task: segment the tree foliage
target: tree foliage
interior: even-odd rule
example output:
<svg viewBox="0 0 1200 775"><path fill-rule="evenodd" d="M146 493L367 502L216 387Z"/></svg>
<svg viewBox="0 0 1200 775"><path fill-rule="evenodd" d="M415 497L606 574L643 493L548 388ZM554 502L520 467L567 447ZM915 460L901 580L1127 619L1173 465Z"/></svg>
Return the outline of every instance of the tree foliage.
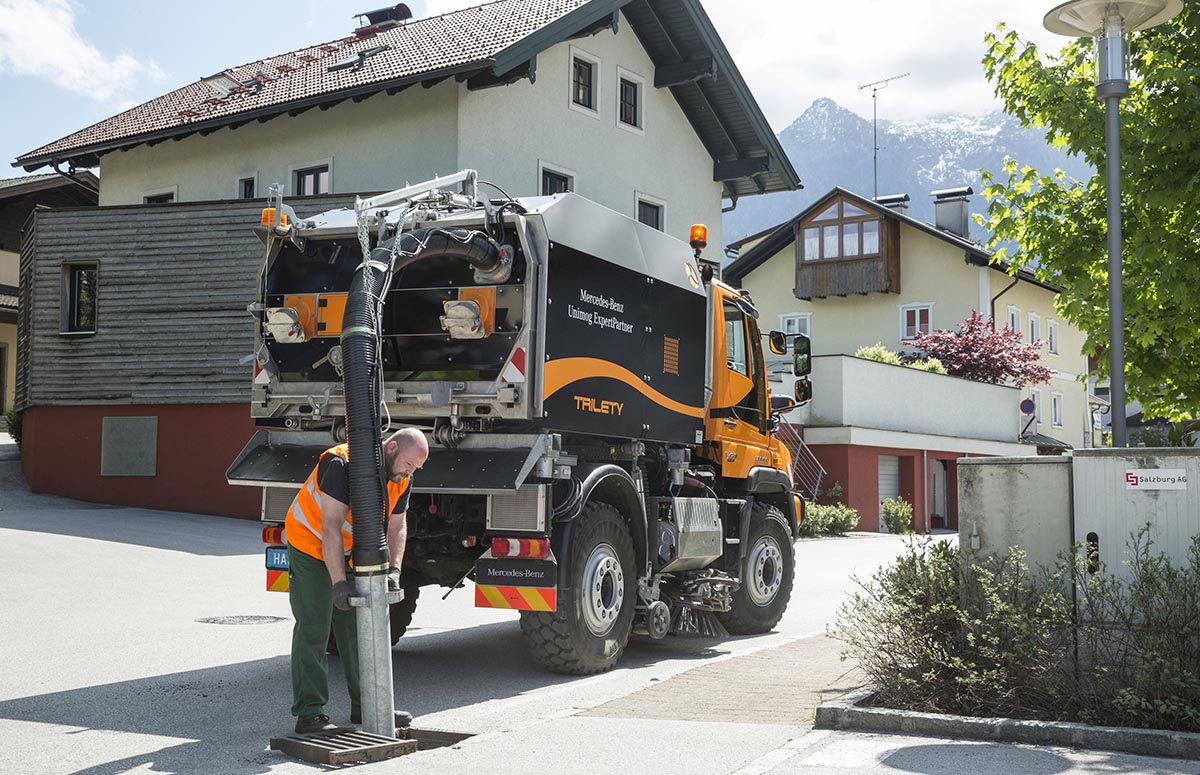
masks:
<svg viewBox="0 0 1200 775"><path fill-rule="evenodd" d="M1121 164L1127 397L1141 402L1148 415L1172 418L1200 415L1200 229L1195 225L1200 208L1200 145L1194 138L1200 115L1200 10L1190 5L1172 22L1132 36L1130 50L1133 74L1130 95L1121 102ZM1104 104L1095 97L1092 43L1085 39L1071 42L1056 55L1045 55L1003 25L987 37L983 69L1008 112L1028 127L1043 129L1052 145L1084 158L1098 173L1087 180L1074 180L1059 170L1039 171L1006 157L1001 170L984 173L984 194L990 202L984 224L992 232L992 245L1015 244L1020 249L1009 258L1015 267L1029 266L1041 279L1064 289L1058 300L1059 314L1086 332L1090 345L1102 352L1108 344L1107 253ZM1108 375L1107 358L1099 358L1098 374Z"/></svg>
<svg viewBox="0 0 1200 775"><path fill-rule="evenodd" d="M1020 334L1007 325L1001 329L993 329L975 309L955 330L938 329L919 336L911 343L918 353L914 358L937 359L950 375L995 384L1010 382L1019 388L1029 384L1048 383L1052 375L1051 370L1040 364L1040 348L1038 343L1022 343Z"/></svg>

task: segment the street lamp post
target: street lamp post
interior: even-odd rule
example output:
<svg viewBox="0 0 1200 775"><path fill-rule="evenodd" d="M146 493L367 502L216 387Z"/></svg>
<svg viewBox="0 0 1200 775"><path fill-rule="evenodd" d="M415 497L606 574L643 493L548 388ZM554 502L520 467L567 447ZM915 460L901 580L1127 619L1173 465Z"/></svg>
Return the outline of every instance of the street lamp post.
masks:
<svg viewBox="0 0 1200 775"><path fill-rule="evenodd" d="M1044 26L1051 32L1072 37L1093 36L1095 43L1096 65L1096 96L1105 102L1109 332L1110 394L1112 421L1112 442L1114 447L1126 447L1124 328L1122 273L1122 230L1120 191L1119 103L1129 92L1127 34L1149 28L1170 20L1183 10L1182 0L1071 0L1052 9L1044 18Z"/></svg>

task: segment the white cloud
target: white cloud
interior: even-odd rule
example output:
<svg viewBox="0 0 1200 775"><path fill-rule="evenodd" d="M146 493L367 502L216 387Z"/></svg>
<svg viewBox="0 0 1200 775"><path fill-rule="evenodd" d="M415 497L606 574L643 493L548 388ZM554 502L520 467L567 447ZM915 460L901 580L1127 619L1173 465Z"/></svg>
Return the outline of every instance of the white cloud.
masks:
<svg viewBox="0 0 1200 775"><path fill-rule="evenodd" d="M107 101L133 90L135 85L144 79L161 80L165 75L153 61L142 62L125 52L112 57L107 56L82 37L76 29L75 9L65 0L0 0L0 72L7 71L17 75L46 79L62 89L86 95L98 101Z"/></svg>

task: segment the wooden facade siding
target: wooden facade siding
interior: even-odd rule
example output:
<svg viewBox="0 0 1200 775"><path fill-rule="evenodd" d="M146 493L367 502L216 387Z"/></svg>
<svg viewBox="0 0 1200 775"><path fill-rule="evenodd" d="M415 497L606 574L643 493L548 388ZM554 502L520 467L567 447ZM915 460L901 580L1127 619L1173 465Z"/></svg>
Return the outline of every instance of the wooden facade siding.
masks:
<svg viewBox="0 0 1200 775"><path fill-rule="evenodd" d="M890 285L886 259L881 256L872 258L857 258L831 261L809 262L798 267L795 295L801 299L810 299L889 291Z"/></svg>
<svg viewBox="0 0 1200 775"><path fill-rule="evenodd" d="M255 320L245 309L255 298L262 258L262 246L254 232L263 203L260 199L151 206L126 206L38 211L27 231L21 254L22 287L27 289L21 313L23 335L18 344L19 372L18 407L100 404L201 404L250 403L251 366L238 362L253 351ZM63 264L97 262L96 334L63 336L60 332L63 298ZM287 200L301 216L352 204L352 196Z"/></svg>
<svg viewBox="0 0 1200 775"><path fill-rule="evenodd" d="M33 259L37 251L36 209L25 224L22 236L18 266L19 285L22 290L18 311L17 350L14 407L18 411L26 408L29 391L29 377L31 370L32 354L28 345L30 340L34 304L28 290L31 286L33 274Z"/></svg>

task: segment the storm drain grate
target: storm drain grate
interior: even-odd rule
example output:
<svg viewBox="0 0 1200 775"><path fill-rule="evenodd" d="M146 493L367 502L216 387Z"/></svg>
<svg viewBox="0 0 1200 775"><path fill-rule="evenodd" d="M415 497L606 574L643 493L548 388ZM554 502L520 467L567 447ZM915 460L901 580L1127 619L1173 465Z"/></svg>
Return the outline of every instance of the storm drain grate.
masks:
<svg viewBox="0 0 1200 775"><path fill-rule="evenodd" d="M415 752L419 746L416 740L401 740L355 730L338 730L333 732L298 735L270 739L270 747L302 760L325 765L341 765L345 764L382 761Z"/></svg>
<svg viewBox="0 0 1200 775"><path fill-rule="evenodd" d="M196 620L197 623L207 624L228 625L251 625L270 624L280 622L289 621L285 618L273 616L264 616L247 615L243 616L221 616L201 618Z"/></svg>

